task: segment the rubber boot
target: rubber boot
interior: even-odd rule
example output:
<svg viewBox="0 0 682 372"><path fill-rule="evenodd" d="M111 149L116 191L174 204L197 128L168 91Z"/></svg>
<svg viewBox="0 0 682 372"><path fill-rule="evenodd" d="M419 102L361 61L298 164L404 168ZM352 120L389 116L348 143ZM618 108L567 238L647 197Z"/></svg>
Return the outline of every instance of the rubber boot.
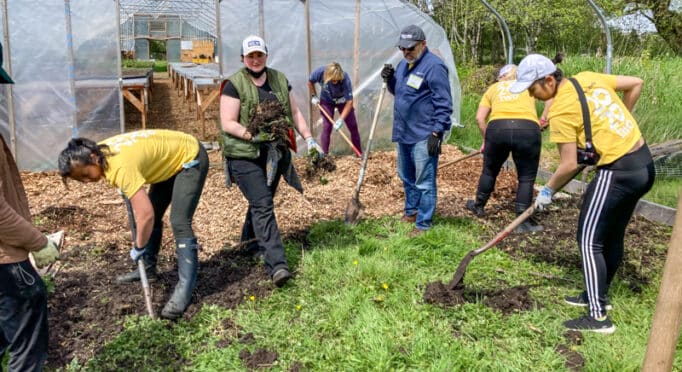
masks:
<svg viewBox="0 0 682 372"><path fill-rule="evenodd" d="M483 217L485 213L484 212L484 208L487 203L490 194L483 193L478 191L476 195L476 200L468 200L466 203L466 208L478 217Z"/></svg>
<svg viewBox="0 0 682 372"><path fill-rule="evenodd" d="M158 255L162 238L162 228L154 228L151 233L150 237L146 246L146 254L141 258L145 264L146 274L149 281L153 281L157 279L157 263ZM140 275L136 264L136 268L131 272L116 277L116 283L126 283L138 281L140 280Z"/></svg>
<svg viewBox="0 0 682 372"><path fill-rule="evenodd" d="M170 299L161 312L161 317L172 320L176 319L182 315L191 301L193 291L196 285L196 281L198 269L198 244L195 238L188 239L176 239L176 254L178 266L178 282L175 287L174 292Z"/></svg>
<svg viewBox="0 0 682 372"><path fill-rule="evenodd" d="M543 231L544 227L536 222L533 215L531 215L524 221L518 226L514 229L514 233L521 233L536 232ZM516 215L518 216L524 213L529 206L528 205L516 203L515 206L516 211Z"/></svg>

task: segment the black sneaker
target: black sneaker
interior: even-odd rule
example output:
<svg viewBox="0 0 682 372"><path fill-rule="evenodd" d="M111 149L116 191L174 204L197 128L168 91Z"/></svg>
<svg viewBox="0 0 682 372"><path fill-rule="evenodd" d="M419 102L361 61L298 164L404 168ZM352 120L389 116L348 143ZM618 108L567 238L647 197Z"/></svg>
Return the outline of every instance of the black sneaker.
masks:
<svg viewBox="0 0 682 372"><path fill-rule="evenodd" d="M616 328L608 317L601 321L596 319L589 315L586 315L579 318L574 319L566 321L562 324L567 328L576 331L587 331L606 334L610 334L614 333Z"/></svg>
<svg viewBox="0 0 682 372"><path fill-rule="evenodd" d="M285 268L281 268L283 269L279 269L273 274L272 279L273 283L278 287L280 287L284 285L292 276L290 272Z"/></svg>
<svg viewBox="0 0 682 372"><path fill-rule="evenodd" d="M140 281L140 274L138 268L129 273L120 275L116 277L116 283L121 284L133 282ZM155 281L158 279L156 266L149 265L151 266L147 266L145 271L148 281L151 282Z"/></svg>
<svg viewBox="0 0 682 372"><path fill-rule="evenodd" d="M466 204L466 208L470 211L476 216L479 217L483 217L484 215L484 208L476 204L474 200L467 200Z"/></svg>
<svg viewBox="0 0 682 372"><path fill-rule="evenodd" d="M589 302L587 298L587 294L585 290L576 296L566 296L564 300L568 304L572 306L586 307L589 306ZM607 298L606 303L605 310L609 311L613 309L612 305L611 305L609 300Z"/></svg>

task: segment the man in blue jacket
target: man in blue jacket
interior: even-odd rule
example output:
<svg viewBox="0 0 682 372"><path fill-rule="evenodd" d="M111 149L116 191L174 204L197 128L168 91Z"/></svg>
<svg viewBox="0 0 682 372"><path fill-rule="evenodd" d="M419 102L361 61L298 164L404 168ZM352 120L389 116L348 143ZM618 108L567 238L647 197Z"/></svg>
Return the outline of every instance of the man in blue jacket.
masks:
<svg viewBox="0 0 682 372"><path fill-rule="evenodd" d="M402 51L404 57L394 70L390 65L382 69L381 76L388 81L388 89L394 96L394 122L392 136L392 141L397 143L398 161L398 173L403 183L405 194L404 214L401 220L416 225L410 236L419 235L431 227L437 199L437 188L436 181L439 155L444 132L451 128L452 99L447 67L442 60L427 48L425 35L422 29L415 25L409 25L401 31L399 40L396 46Z"/></svg>

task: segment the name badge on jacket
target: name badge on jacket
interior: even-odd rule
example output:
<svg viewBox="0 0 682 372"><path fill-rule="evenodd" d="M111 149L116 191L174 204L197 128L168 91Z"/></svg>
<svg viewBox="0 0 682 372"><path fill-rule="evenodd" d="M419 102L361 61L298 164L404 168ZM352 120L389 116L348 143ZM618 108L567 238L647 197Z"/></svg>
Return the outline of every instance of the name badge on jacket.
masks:
<svg viewBox="0 0 682 372"><path fill-rule="evenodd" d="M408 86L418 90L423 82L423 78L418 76L415 74L410 74L406 84Z"/></svg>

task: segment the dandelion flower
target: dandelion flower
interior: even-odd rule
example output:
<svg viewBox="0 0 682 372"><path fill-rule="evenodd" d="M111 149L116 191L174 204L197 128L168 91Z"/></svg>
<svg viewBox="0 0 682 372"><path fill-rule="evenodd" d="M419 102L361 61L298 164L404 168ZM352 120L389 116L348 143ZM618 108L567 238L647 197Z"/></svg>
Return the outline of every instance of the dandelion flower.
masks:
<svg viewBox="0 0 682 372"><path fill-rule="evenodd" d="M255 296L253 295L252 294L249 298L250 301L255 301Z"/></svg>
<svg viewBox="0 0 682 372"><path fill-rule="evenodd" d="M296 310L299 311L301 311L302 307L302 306L301 304L297 304L296 306Z"/></svg>
<svg viewBox="0 0 682 372"><path fill-rule="evenodd" d="M389 286L387 283L383 283L382 286L384 290L388 290Z"/></svg>
<svg viewBox="0 0 682 372"><path fill-rule="evenodd" d="M353 263L353 265L357 266L359 262L357 261L359 260L354 260Z"/></svg>

